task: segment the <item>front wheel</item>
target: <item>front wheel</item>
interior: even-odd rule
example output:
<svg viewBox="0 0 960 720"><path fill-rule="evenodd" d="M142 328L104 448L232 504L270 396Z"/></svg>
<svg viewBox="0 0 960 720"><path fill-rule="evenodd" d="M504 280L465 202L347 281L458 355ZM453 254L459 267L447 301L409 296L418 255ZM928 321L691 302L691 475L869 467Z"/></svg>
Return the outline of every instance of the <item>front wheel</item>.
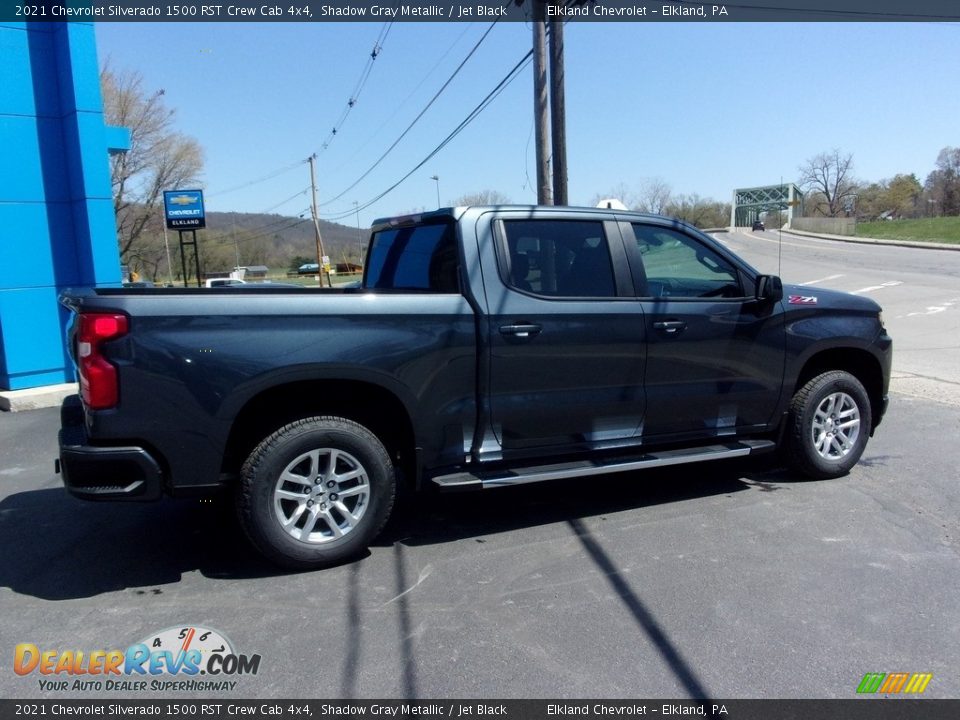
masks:
<svg viewBox="0 0 960 720"><path fill-rule="evenodd" d="M380 440L364 427L350 420L334 417L311 417L286 425L262 441L252 452L242 467L238 501L239 516L247 535L258 550L275 563L293 569L320 568L341 562L363 551L380 531L388 518L393 505L395 492L394 470L390 457Z"/></svg>
<svg viewBox="0 0 960 720"><path fill-rule="evenodd" d="M811 379L796 394L792 400L787 429L787 457L791 466L810 477L820 479L834 478L846 474L859 460L865 448L872 426L871 408L866 390L858 379L846 371L830 371Z"/></svg>

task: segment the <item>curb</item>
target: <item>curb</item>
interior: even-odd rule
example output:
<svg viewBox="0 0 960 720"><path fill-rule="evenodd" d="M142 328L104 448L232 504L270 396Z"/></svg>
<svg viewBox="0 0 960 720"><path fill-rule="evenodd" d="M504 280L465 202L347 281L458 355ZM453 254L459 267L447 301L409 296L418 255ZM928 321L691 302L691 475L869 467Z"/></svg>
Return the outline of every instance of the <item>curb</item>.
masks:
<svg viewBox="0 0 960 720"><path fill-rule="evenodd" d="M938 243L919 241L895 240L821 234L791 229L781 231L792 235L859 244L869 244L887 246L893 246L939 250L960 251L960 243Z"/></svg>
<svg viewBox="0 0 960 720"><path fill-rule="evenodd" d="M0 411L15 412L60 406L64 398L70 395L76 394L80 391L76 382L14 391L0 390Z"/></svg>

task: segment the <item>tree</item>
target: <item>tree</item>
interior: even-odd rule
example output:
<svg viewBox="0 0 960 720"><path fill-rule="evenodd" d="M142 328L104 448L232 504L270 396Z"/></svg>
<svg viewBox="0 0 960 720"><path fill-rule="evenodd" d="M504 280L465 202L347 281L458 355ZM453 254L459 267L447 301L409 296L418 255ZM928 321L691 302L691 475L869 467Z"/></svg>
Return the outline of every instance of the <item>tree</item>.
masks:
<svg viewBox="0 0 960 720"><path fill-rule="evenodd" d="M829 217L836 217L852 209L856 194L856 182L853 178L853 154L843 155L837 148L831 151L819 154L809 159L799 168L800 176L798 184L808 191L807 209Z"/></svg>
<svg viewBox="0 0 960 720"><path fill-rule="evenodd" d="M723 227L729 225L731 207L729 203L722 203L711 199L701 198L697 193L687 195L678 195L665 207L664 214L673 216L685 221L699 228L708 228Z"/></svg>
<svg viewBox="0 0 960 720"><path fill-rule="evenodd" d="M634 206L636 210L657 214L663 214L671 201L672 193L670 185L660 177L646 178L642 181L641 188L635 199Z"/></svg>
<svg viewBox="0 0 960 720"><path fill-rule="evenodd" d="M914 174L897 174L887 184L885 201L887 206L887 210L899 217L916 217L919 212L919 204L924 189Z"/></svg>
<svg viewBox="0 0 960 720"><path fill-rule="evenodd" d="M481 191L464 195L456 199L453 204L455 206L497 205L504 205L512 202L508 196L495 190L487 189Z"/></svg>
<svg viewBox="0 0 960 720"><path fill-rule="evenodd" d="M936 163L936 169L928 175L926 182L926 190L940 214L945 216L960 215L960 148L946 147L939 152Z"/></svg>
<svg viewBox="0 0 960 720"><path fill-rule="evenodd" d="M146 90L141 76L136 73L116 73L106 66L100 76L105 118L107 124L129 128L131 134L129 151L111 156L111 179L121 261L133 265L141 262L146 270L152 264L154 276L159 255L166 253L162 247L157 248L162 227L160 208L163 191L196 184L202 171L203 155L198 142L173 130L175 111L165 106L163 89L150 93Z"/></svg>

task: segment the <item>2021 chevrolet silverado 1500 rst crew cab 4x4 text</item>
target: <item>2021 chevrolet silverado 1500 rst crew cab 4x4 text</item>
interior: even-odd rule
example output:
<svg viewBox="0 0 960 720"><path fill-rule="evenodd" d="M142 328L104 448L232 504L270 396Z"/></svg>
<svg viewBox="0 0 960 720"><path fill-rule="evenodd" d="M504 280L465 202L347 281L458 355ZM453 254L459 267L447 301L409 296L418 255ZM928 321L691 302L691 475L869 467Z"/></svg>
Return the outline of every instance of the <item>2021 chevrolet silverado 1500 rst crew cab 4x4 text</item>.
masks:
<svg viewBox="0 0 960 720"><path fill-rule="evenodd" d="M70 332L82 393L63 406L60 457L64 482L73 495L94 500L153 499L232 487L247 535L266 556L289 567L318 567L346 559L369 545L390 514L398 482L452 488L482 488L748 455L780 447L790 465L803 475L825 478L843 475L855 464L886 409L892 346L876 303L866 298L818 289L783 287L778 277L759 273L712 238L677 220L613 210L505 206L459 208L379 221L373 227L362 287L354 290L108 289L63 294L62 302L75 312Z"/></svg>

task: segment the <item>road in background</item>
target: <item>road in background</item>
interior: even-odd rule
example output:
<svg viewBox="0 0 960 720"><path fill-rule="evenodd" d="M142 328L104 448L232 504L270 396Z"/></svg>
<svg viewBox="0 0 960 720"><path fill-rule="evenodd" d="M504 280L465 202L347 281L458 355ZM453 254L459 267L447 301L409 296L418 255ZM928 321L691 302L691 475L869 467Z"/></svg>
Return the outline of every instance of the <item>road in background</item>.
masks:
<svg viewBox="0 0 960 720"><path fill-rule="evenodd" d="M817 288L829 288L869 296L881 304L887 329L894 340L894 391L960 404L960 251L852 243L793 235L776 231L755 232L743 230L733 233L716 233L715 237L764 273L780 274L785 283L805 285L814 296Z"/></svg>

